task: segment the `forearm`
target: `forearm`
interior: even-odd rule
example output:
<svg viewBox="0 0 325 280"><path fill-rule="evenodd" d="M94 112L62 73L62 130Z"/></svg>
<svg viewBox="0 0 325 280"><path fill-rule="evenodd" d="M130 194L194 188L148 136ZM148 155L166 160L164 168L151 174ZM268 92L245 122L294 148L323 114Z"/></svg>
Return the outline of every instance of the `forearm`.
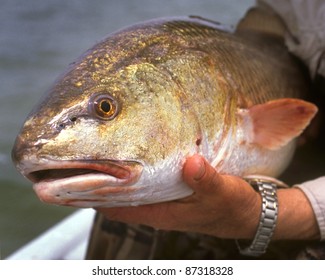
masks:
<svg viewBox="0 0 325 280"><path fill-rule="evenodd" d="M320 235L318 226L314 212L310 203L307 197L300 189L296 188L291 188L289 189L279 189L278 192L279 209L278 216L278 220L273 237L274 240L281 239L299 240L306 239L319 239Z"/></svg>
<svg viewBox="0 0 325 280"><path fill-rule="evenodd" d="M319 228L314 211L309 200L305 194L298 188L293 187L288 189L278 189L277 193L278 199L278 216L276 225L272 240L305 240L320 239L320 235ZM260 218L262 206L261 207L262 201L260 195L257 195L254 199L250 199L250 201L245 208L237 212L236 218L228 218L229 223L228 228L225 223L226 232L225 236L220 236L220 228L215 228L215 232L209 233L217 237L222 237L240 239L253 239L256 233ZM243 188L247 183L238 178L233 177L235 181L230 184L242 185ZM241 203L241 207L246 204L245 203ZM248 202L246 198L244 202Z"/></svg>

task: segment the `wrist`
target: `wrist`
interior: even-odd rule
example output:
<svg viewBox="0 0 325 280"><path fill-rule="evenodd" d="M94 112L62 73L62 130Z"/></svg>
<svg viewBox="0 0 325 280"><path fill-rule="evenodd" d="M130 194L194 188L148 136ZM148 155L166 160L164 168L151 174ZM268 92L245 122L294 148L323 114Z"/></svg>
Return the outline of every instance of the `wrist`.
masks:
<svg viewBox="0 0 325 280"><path fill-rule="evenodd" d="M249 256L257 257L263 255L266 251L269 243L274 233L277 221L278 215L278 205L277 190L278 186L276 183L269 180L261 179L253 178L255 179L250 178L245 180L259 193L262 199L262 203L261 212L256 232L252 241L251 241L243 247L241 243L237 240L237 244L241 254Z"/></svg>
<svg viewBox="0 0 325 280"><path fill-rule="evenodd" d="M277 190L276 185L271 182L266 181L264 186L269 194L269 197L263 196L264 191L262 187L263 183L257 184L262 195L262 211L256 232L253 239L249 245L243 249L239 245L239 248L242 254L253 256L259 256L264 253L271 239L286 240L298 240L319 239L320 234L316 218L311 205L308 199L300 189L296 188L281 189ZM260 180L255 179L249 183L253 186ZM265 212L265 208L268 204L271 207ZM270 189L273 185L274 189ZM268 216L267 220L264 216Z"/></svg>
<svg viewBox="0 0 325 280"><path fill-rule="evenodd" d="M253 239L256 233L259 224L262 206L262 198L260 194L254 190L254 195L251 200L251 202L247 205L250 205L249 209L245 209L244 212L245 210L246 215L241 217L241 229L238 233L237 239Z"/></svg>

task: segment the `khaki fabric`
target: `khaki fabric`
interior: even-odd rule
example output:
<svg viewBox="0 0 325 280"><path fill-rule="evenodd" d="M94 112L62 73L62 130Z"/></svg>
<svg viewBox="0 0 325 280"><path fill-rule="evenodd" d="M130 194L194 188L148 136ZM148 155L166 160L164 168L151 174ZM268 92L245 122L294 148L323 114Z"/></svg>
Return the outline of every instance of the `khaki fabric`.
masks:
<svg viewBox="0 0 325 280"><path fill-rule="evenodd" d="M141 225L134 225L106 220L103 215L97 214L95 220L87 252L86 259L104 260L144 260L148 259L161 260L193 260L197 259L204 260L209 260L253 259L239 254L235 240L225 239L219 239L214 237L201 234L154 230L153 228ZM281 242L271 242L267 253L259 259L325 259L325 242L313 242L309 243L303 242L283 241Z"/></svg>

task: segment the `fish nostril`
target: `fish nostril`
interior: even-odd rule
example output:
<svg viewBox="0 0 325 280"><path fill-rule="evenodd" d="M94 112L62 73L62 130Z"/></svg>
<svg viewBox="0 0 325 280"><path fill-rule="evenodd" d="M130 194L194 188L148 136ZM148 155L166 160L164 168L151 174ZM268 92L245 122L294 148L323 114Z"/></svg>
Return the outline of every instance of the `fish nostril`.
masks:
<svg viewBox="0 0 325 280"><path fill-rule="evenodd" d="M64 129L66 125L64 123L60 123L57 125L57 129L60 130Z"/></svg>
<svg viewBox="0 0 325 280"><path fill-rule="evenodd" d="M73 116L71 117L65 121L60 123L58 123L57 128L58 130L62 130L63 129L68 125L77 121L77 117L75 116Z"/></svg>

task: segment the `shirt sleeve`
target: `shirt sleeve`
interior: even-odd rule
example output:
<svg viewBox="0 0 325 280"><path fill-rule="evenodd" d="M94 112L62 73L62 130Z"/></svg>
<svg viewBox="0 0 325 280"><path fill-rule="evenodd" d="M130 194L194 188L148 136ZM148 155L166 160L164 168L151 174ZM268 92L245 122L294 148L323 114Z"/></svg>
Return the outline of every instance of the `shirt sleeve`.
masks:
<svg viewBox="0 0 325 280"><path fill-rule="evenodd" d="M305 194L309 200L311 204L316 217L317 222L320 230L321 238L323 240L325 240L325 177L320 177L320 178L310 181L297 185L293 186L300 188Z"/></svg>
<svg viewBox="0 0 325 280"><path fill-rule="evenodd" d="M312 79L317 74L325 76L325 0L319 0L308 1L300 0L299 1L293 0L257 0L258 5L267 6L269 7L282 18L288 29L285 39L286 44L290 51L302 60L308 66Z"/></svg>

